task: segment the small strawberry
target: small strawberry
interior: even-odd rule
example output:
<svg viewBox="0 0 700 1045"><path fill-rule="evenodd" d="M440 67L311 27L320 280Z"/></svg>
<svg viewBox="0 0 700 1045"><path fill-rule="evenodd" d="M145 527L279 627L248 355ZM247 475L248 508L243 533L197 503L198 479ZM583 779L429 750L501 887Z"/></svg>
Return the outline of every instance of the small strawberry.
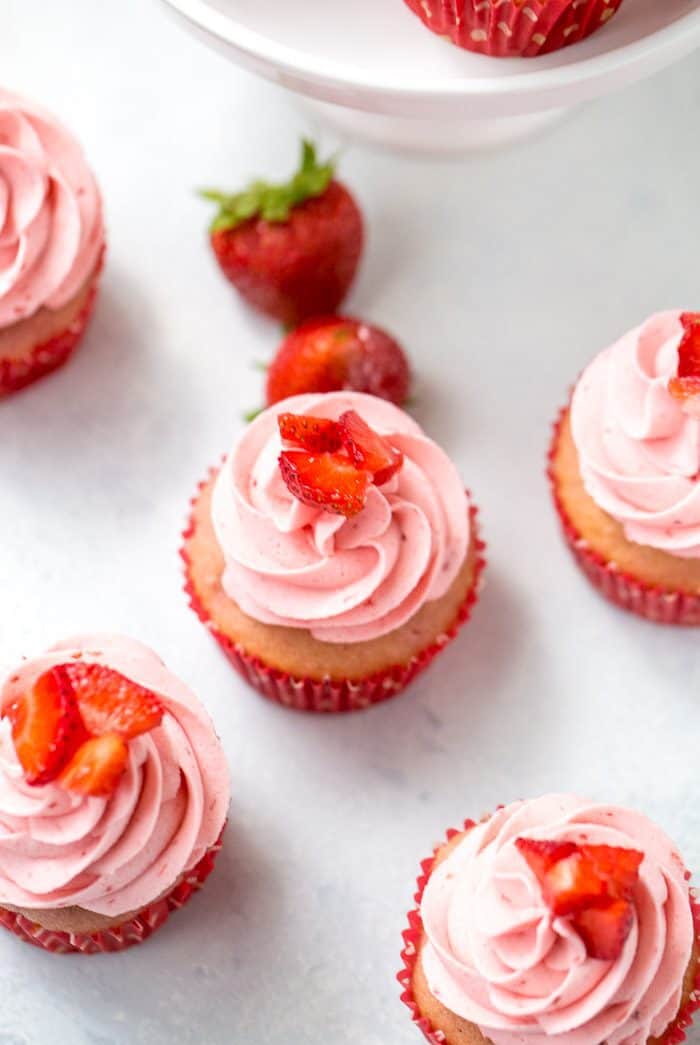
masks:
<svg viewBox="0 0 700 1045"><path fill-rule="evenodd" d="M368 393L401 405L407 400L410 391L411 371L403 349L390 335L378 328L351 318L327 317L309 321L286 336L268 370L266 393L267 406L293 395L347 390Z"/></svg>
<svg viewBox="0 0 700 1045"><path fill-rule="evenodd" d="M376 485L380 486L389 481L403 466L403 454L392 446L388 440L375 432L354 410L344 412L339 421L343 444L350 458L357 468L371 472Z"/></svg>
<svg viewBox="0 0 700 1045"><path fill-rule="evenodd" d="M87 735L71 686L59 668L54 668L42 675L27 692L3 709L2 715L10 719L12 736L17 757L24 771L27 783L36 786L44 785L55 779Z"/></svg>
<svg viewBox="0 0 700 1045"><path fill-rule="evenodd" d="M700 313L683 313L680 317L684 332L678 350L678 366L676 375L670 379L668 387L672 396L682 402L686 410L694 415L700 415Z"/></svg>
<svg viewBox="0 0 700 1045"><path fill-rule="evenodd" d="M88 740L80 746L59 777L59 781L62 787L75 793L88 796L108 796L113 793L126 767L128 759L128 746L125 740L115 733L106 733Z"/></svg>
<svg viewBox="0 0 700 1045"><path fill-rule="evenodd" d="M605 961L614 961L619 957L634 924L634 912L631 904L624 900L613 900L603 907L591 907L580 912L574 916L573 923L582 940L590 957Z"/></svg>
<svg viewBox="0 0 700 1045"><path fill-rule="evenodd" d="M289 413L279 414L278 421L279 431L283 441L313 453L332 452L339 450L342 444L340 429L338 423L329 419L306 415L296 415Z"/></svg>
<svg viewBox="0 0 700 1045"><path fill-rule="evenodd" d="M283 451L278 461L283 478L292 495L305 504L318 507L349 517L357 514L364 508L368 489L371 483L371 475L365 471L358 470L346 456L335 453L310 454L302 451Z"/></svg>
<svg viewBox="0 0 700 1045"><path fill-rule="evenodd" d="M162 719L163 707L157 696L149 690L135 683L108 667L93 663L73 661L58 669L64 672L73 688L84 723L90 733L96 735L113 732L128 740L157 727Z"/></svg>
<svg viewBox="0 0 700 1045"><path fill-rule="evenodd" d="M239 292L252 306L290 326L314 315L334 312L344 299L355 276L362 250L364 236L362 215L353 197L341 183L334 179L334 163L319 164L313 144L304 141L300 169L287 184L274 185L257 180L240 193L230 194L215 190L204 191L201 196L219 205L219 211L210 228L211 243L220 267Z"/></svg>

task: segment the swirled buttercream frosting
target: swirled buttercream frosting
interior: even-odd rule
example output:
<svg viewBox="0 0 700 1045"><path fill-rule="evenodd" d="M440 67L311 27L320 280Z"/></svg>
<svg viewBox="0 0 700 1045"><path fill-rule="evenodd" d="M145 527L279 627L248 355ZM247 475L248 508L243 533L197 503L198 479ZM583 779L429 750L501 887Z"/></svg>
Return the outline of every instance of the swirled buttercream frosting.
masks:
<svg viewBox="0 0 700 1045"><path fill-rule="evenodd" d="M451 586L463 564L470 540L467 496L457 471L445 453L402 411L389 402L364 394L346 392L293 397L267 410L248 427L225 462L216 482L212 503L212 521L224 558L223 589L245 613L262 623L308 629L316 639L333 643L366 641L388 633L404 624L428 601L439 599ZM284 483L278 461L282 445L277 419L282 412L336 419L353 409L379 434L385 436L405 457L401 470L383 486L370 485L364 509L350 519L298 501Z"/></svg>
<svg viewBox="0 0 700 1045"><path fill-rule="evenodd" d="M700 558L700 421L684 409L682 403L671 395L667 387L678 368L678 350L683 334L679 311L657 314L599 355L585 371L576 386L571 406L572 432L585 488L596 504L620 523L628 540L681 557Z"/></svg>
<svg viewBox="0 0 700 1045"><path fill-rule="evenodd" d="M644 1045L649 1037L660 1035L677 1014L681 1001L683 980L693 951L693 921L686 873L679 853L664 833L644 816L619 807L595 804L573 796L555 795L509 805L470 830L433 872L424 893L421 912L426 941L420 956L430 991L447 1009L478 1026L495 1045L549 1045L560 1040L568 1045ZM618 958L612 962L591 958L569 918L555 916L545 901L541 887L515 842L522 838L634 849L644 855L632 900L633 924Z"/></svg>
<svg viewBox="0 0 700 1045"><path fill-rule="evenodd" d="M42 656L24 662L4 683L2 705L28 691L40 676L52 668L78 659L108 667L157 694L165 710L160 726L129 741L128 767L110 797L78 795L53 782L39 787L28 785L16 756L7 722L0 724L0 903L31 909L59 908L74 905L102 915L115 916L142 908L162 894L197 863L218 838L225 822L229 801L228 771L225 758L209 717L192 692L164 666L152 651L130 638L85 636L60 644Z"/></svg>
<svg viewBox="0 0 700 1045"><path fill-rule="evenodd" d="M100 192L79 144L54 117L33 103L0 89L0 328L27 318L43 307L55 310L68 303L80 289L96 266L104 244L104 234Z"/></svg>

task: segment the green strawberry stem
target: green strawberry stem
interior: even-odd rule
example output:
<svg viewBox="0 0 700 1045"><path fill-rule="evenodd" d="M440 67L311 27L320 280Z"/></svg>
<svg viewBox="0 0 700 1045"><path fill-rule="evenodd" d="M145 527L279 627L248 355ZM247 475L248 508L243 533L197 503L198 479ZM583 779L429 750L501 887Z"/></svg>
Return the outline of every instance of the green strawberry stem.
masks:
<svg viewBox="0 0 700 1045"><path fill-rule="evenodd" d="M315 146L307 140L303 140L300 167L289 182L277 185L256 180L240 193L230 194L217 190L200 190L201 197L218 205L219 210L210 227L211 232L233 229L253 217L259 217L270 223L283 223L288 220L291 210L307 200L323 195L335 174L335 162L330 160L323 164L318 163Z"/></svg>

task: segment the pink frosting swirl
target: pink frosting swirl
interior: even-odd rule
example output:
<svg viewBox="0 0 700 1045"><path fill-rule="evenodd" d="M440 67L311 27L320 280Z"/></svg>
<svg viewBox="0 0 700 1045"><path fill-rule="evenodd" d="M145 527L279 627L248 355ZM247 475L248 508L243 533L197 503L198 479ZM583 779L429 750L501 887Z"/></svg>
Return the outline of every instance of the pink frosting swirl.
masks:
<svg viewBox="0 0 700 1045"><path fill-rule="evenodd" d="M59 309L75 295L95 267L104 243L101 199L97 185L78 143L53 117L31 102L0 89L0 328L31 316L42 306Z"/></svg>
<svg viewBox="0 0 700 1045"><path fill-rule="evenodd" d="M212 520L226 562L222 583L225 591L250 616L265 623L307 629L319 640L337 643L370 640L401 626L428 601L438 599L449 589L464 562L470 539L467 498L459 475L445 453L400 409L384 400L355 392L295 396L267 410L244 432L220 472L213 495ZM405 454L402 470L384 486L371 486L364 510L351 519L300 503L288 490L277 463L282 446L277 423L278 414L286 411L336 419L346 410L354 410Z"/></svg>
<svg viewBox="0 0 700 1045"><path fill-rule="evenodd" d="M73 905L110 917L142 908L172 886L181 875L194 867L221 834L229 804L228 772L224 754L208 716L192 692L168 670L151 650L130 638L86 635L60 644L46 654L22 664L4 684L2 702L24 692L46 670L80 656L85 662L103 664L157 693L166 708L160 727L129 742L129 765L111 797L79 796L53 783L40 787L27 786L15 754L6 720L0 728L0 902L32 909L58 908Z"/></svg>
<svg viewBox="0 0 700 1045"><path fill-rule="evenodd" d="M693 924L688 883L681 856L663 832L642 815L617 807L594 804L570 795L554 795L510 805L470 831L431 876L422 900L422 918L427 940L421 957L430 990L438 1000L457 1015L478 1025L494 1045L550 1045L558 1040L570 1045L644 1045L649 1037L660 1035L677 1014L681 1001L683 980L693 950ZM635 923L618 960L612 962L590 959L569 918L555 918L543 901L541 887L514 843L521 837L615 846L641 851L644 856L633 901Z"/></svg>
<svg viewBox="0 0 700 1045"><path fill-rule="evenodd" d="M621 523L627 539L685 558L700 558L700 420L686 412L667 390L668 380L675 375L678 364L678 348L683 332L678 311L655 315L598 356L580 378L574 393L571 410L572 430L586 491L604 511Z"/></svg>

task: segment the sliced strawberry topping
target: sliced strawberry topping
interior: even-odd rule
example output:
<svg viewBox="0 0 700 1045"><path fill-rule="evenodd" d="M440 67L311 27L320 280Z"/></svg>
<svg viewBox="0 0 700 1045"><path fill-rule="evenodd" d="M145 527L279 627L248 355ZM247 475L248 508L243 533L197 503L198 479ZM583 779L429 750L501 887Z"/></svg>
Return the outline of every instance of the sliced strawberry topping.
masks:
<svg viewBox="0 0 700 1045"><path fill-rule="evenodd" d="M154 729L160 724L163 713L162 703L153 692L126 678L116 671L99 664L74 661L57 670L64 672L75 694L82 718L88 731L96 735L112 732L127 740Z"/></svg>
<svg viewBox="0 0 700 1045"><path fill-rule="evenodd" d="M669 391L673 397L683 401L691 400L700 395L700 313L683 313L680 318L684 333L678 349L678 366L676 375L669 381Z"/></svg>
<svg viewBox="0 0 700 1045"><path fill-rule="evenodd" d="M562 843L521 838L517 840L516 845L533 871L541 886L545 902L556 916L565 916L605 896L605 884L596 874L593 865L585 859L580 848L572 843Z"/></svg>
<svg viewBox="0 0 700 1045"><path fill-rule="evenodd" d="M313 453L334 452L341 448L341 432L337 422L329 419L305 415L296 415L289 413L284 413L278 416L278 423L281 437L286 442Z"/></svg>
<svg viewBox="0 0 700 1045"><path fill-rule="evenodd" d="M618 958L631 931L634 923L634 913L632 905L627 900L613 900L603 907L593 907L582 910L574 916L573 923L582 939L588 954L592 958L611 962Z"/></svg>
<svg viewBox="0 0 700 1045"><path fill-rule="evenodd" d="M377 485L384 485L399 471L403 464L403 454L392 446L388 440L374 431L354 410L344 412L338 420L343 444L350 458L358 468L371 472Z"/></svg>
<svg viewBox="0 0 700 1045"><path fill-rule="evenodd" d="M540 884L544 901L556 917L571 916L590 956L610 960L618 957L634 922L634 913L630 901L639 878L639 870L644 855L636 851L608 846L578 845L573 843L519 838L515 844Z"/></svg>
<svg viewBox="0 0 700 1045"><path fill-rule="evenodd" d="M128 759L128 746L124 739L115 733L107 733L88 740L82 744L60 775L60 783L66 789L82 795L93 796L107 796L113 793L126 767Z"/></svg>
<svg viewBox="0 0 700 1045"><path fill-rule="evenodd" d="M28 784L36 786L44 785L55 779L76 749L87 736L71 686L59 668L54 668L42 675L27 692L3 709L2 716L10 719L15 750Z"/></svg>
<svg viewBox="0 0 700 1045"><path fill-rule="evenodd" d="M301 451L283 451L278 461L283 478L292 495L305 504L318 507L349 517L358 513L364 508L368 489L371 483L370 473L357 469L348 458L340 454L323 453L311 454Z"/></svg>

